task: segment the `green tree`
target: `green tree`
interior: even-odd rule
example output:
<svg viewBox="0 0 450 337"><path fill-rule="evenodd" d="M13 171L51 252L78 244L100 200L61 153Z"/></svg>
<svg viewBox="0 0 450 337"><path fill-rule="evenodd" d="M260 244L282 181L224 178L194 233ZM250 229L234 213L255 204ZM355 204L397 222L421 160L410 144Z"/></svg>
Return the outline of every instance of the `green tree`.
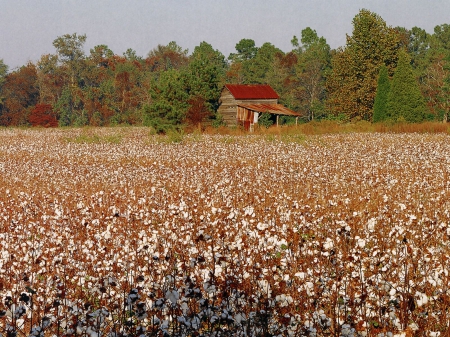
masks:
<svg viewBox="0 0 450 337"><path fill-rule="evenodd" d="M377 87L377 90L374 103L373 122L381 122L387 120L387 108L388 98L390 90L390 82L387 67L383 64L380 69Z"/></svg>
<svg viewBox="0 0 450 337"><path fill-rule="evenodd" d="M336 51L332 58L332 70L327 78L326 84L329 95L327 104L330 111L335 115L345 114L350 118L358 117L367 120L372 120L373 108L377 84L379 67L384 63L391 75L396 66L400 44L400 35L395 29L388 27L383 19L378 15L363 8L353 20L353 29L352 36L347 36L346 47Z"/></svg>
<svg viewBox="0 0 450 337"><path fill-rule="evenodd" d="M0 89L3 84L8 71L8 66L4 63L3 59L0 59Z"/></svg>
<svg viewBox="0 0 450 337"><path fill-rule="evenodd" d="M431 36L424 29L417 27L413 27L409 32L409 42L407 46L409 54L411 58L413 68L418 70L418 76L428 64L427 57L429 53L431 40Z"/></svg>
<svg viewBox="0 0 450 337"><path fill-rule="evenodd" d="M187 111L189 107L188 101L190 96L187 91L186 76L186 72L175 69L171 69L161 73L158 79L153 79L150 91L152 96L152 103L143 107L144 113L144 124L152 127L159 133L164 133L171 129L175 128L180 125L185 120Z"/></svg>
<svg viewBox="0 0 450 337"><path fill-rule="evenodd" d="M402 51L399 55L398 65L395 72L392 80L391 89L388 96L387 114L390 119L398 121L400 120L404 120L408 122L420 122L426 119L426 108L425 101L420 90L419 85L414 75L413 70L410 64L410 58L406 51Z"/></svg>
<svg viewBox="0 0 450 337"><path fill-rule="evenodd" d="M49 104L53 106L57 101L61 94L62 87L63 83L63 73L58 66L58 59L57 55L47 54L42 56L36 64L37 76L37 85L39 93L39 104Z"/></svg>
<svg viewBox="0 0 450 337"><path fill-rule="evenodd" d="M230 60L233 62L240 62L247 61L252 59L256 56L258 49L255 44L255 41L251 39L242 39L236 44L235 48L237 52L238 53L231 53L228 58Z"/></svg>
<svg viewBox="0 0 450 337"><path fill-rule="evenodd" d="M230 82L244 84L264 84L269 83L270 78L274 76L270 72L274 70L273 68L277 61L277 56L284 55L282 51L270 43L265 43L259 48L255 47L253 39L242 39L236 46L238 53L236 54L231 54L229 58L232 62L232 63L227 74L227 82Z"/></svg>
<svg viewBox="0 0 450 337"><path fill-rule="evenodd" d="M450 50L450 24L443 24L435 27L434 30L433 39L432 43L434 48L439 49Z"/></svg>
<svg viewBox="0 0 450 337"><path fill-rule="evenodd" d="M277 55L284 54L281 50L270 43L266 42L259 48L257 52L255 57L248 61L244 63L244 73L245 83L250 84L263 84L268 83L268 78L267 74L269 74L273 67Z"/></svg>
<svg viewBox="0 0 450 337"><path fill-rule="evenodd" d="M71 35L69 33L59 37L52 42L56 49L58 57L65 75L65 83L61 96L55 105L56 111L63 117L59 120L61 125L69 125L68 122L83 125L88 122L87 113L84 109L82 97L82 87L84 86L83 79L81 75L86 64L83 46L86 40L86 35L78 35L75 33Z"/></svg>
<svg viewBox="0 0 450 337"><path fill-rule="evenodd" d="M426 66L421 75L420 79L421 89L426 101L431 114L437 119L447 122L450 109L450 90L449 86L450 76L450 25L445 24L434 27L434 33L430 38L430 47L427 53Z"/></svg>
<svg viewBox="0 0 450 337"><path fill-rule="evenodd" d="M199 46L196 46L190 58L188 67L187 68L187 88L190 98L196 97L200 97L204 99L206 108L210 111L211 114L215 114L218 108L221 91L225 83L225 76L227 65L224 55L217 50L214 50L212 46L206 42L202 42Z"/></svg>
<svg viewBox="0 0 450 337"><path fill-rule="evenodd" d="M309 27L302 31L302 36L301 40L302 46L295 44L295 35L293 41L293 46L297 48L298 57L298 61L296 69L296 73L298 80L297 96L300 101L300 109L306 113L308 120L313 120L321 114L318 108L322 106L326 91L325 84L325 78L326 72L329 68L331 55L329 46L324 38L317 35L317 32Z"/></svg>
<svg viewBox="0 0 450 337"><path fill-rule="evenodd" d="M3 101L4 97L2 95L2 87L5 81L5 78L7 74L8 70L8 66L5 64L4 63L3 59L0 59L0 116L1 114L2 107L3 105Z"/></svg>

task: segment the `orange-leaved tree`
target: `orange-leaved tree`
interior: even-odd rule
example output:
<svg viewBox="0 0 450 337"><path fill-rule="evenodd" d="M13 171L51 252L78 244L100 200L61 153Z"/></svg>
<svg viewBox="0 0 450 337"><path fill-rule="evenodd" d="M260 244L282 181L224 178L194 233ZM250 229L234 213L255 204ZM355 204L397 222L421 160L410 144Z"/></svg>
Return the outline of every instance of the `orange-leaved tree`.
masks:
<svg viewBox="0 0 450 337"><path fill-rule="evenodd" d="M58 123L57 119L51 105L47 104L37 104L31 112L28 118L31 125L35 127L37 126L48 127L57 127Z"/></svg>

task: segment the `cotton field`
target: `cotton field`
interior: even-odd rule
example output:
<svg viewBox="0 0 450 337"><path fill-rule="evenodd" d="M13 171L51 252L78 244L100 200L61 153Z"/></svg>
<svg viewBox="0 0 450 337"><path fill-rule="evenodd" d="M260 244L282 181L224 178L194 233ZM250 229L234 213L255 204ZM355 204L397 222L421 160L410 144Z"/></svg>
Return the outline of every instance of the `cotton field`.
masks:
<svg viewBox="0 0 450 337"><path fill-rule="evenodd" d="M348 134L319 136L279 135L220 136L188 135L174 142L170 137L150 136L145 128L114 128L110 129L0 130L0 336L233 336L448 336L450 323L449 257L450 245L450 136L443 134Z"/></svg>

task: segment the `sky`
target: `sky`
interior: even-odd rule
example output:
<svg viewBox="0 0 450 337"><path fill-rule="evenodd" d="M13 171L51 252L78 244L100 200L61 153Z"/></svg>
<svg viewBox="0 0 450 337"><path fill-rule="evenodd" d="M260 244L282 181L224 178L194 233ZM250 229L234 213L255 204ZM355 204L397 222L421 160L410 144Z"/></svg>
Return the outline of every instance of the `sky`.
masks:
<svg viewBox="0 0 450 337"><path fill-rule="evenodd" d="M243 38L255 40L257 47L268 41L285 52L292 50L291 40L294 35L301 37L301 31L308 26L325 38L333 49L346 44L346 34L352 34L352 21L361 9L367 9L380 15L390 27L402 26L409 29L415 26L422 28L431 34L436 25L450 23L450 0L267 0L0 0L0 58L13 70L29 62L36 62L43 54L56 53L52 43L56 38L65 34L86 34L85 53L96 45L105 44L116 54L121 55L129 48L134 49L138 55L144 57L159 44L167 45L171 40L190 52L204 40L228 57L235 49L235 45Z"/></svg>

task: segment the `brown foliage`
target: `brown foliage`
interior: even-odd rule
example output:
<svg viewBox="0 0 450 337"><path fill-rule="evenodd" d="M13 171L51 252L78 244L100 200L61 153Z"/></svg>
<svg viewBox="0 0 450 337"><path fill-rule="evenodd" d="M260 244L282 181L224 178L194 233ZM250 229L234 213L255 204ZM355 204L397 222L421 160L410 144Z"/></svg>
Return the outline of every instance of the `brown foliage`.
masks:
<svg viewBox="0 0 450 337"><path fill-rule="evenodd" d="M210 116L210 112L206 106L205 103L205 99L199 96L196 96L188 100L190 107L186 115L186 122L191 125L200 125L206 118Z"/></svg>
<svg viewBox="0 0 450 337"><path fill-rule="evenodd" d="M34 127L38 126L49 127L58 127L58 122L54 113L51 105L47 104L37 104L31 112L28 119L30 123Z"/></svg>
<svg viewBox="0 0 450 337"><path fill-rule="evenodd" d="M36 104L38 97L38 91L36 87L37 75L36 68L33 64L29 64L23 67L7 76L2 90L2 94L4 98L2 112L0 115L0 125L11 126L15 126L22 125L27 123L27 114L29 110L27 108Z"/></svg>

